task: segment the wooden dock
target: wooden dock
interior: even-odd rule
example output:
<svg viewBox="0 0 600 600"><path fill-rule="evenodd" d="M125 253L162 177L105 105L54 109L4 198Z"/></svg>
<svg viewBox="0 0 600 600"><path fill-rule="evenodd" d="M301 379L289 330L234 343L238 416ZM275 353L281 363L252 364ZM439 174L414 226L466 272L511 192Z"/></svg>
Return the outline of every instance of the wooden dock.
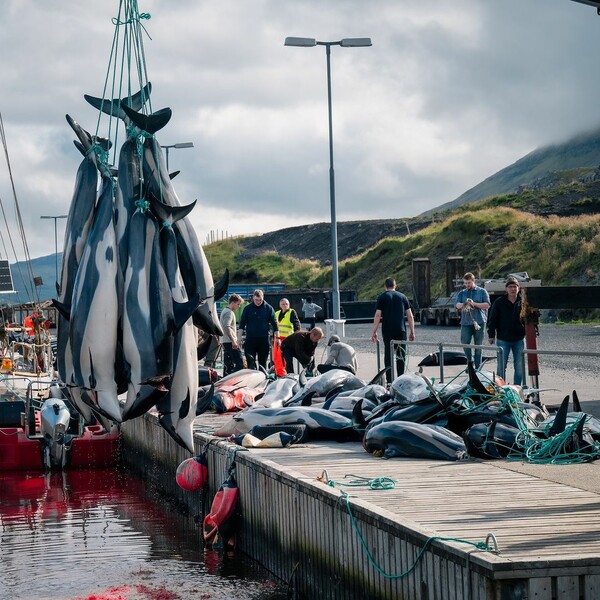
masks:
<svg viewBox="0 0 600 600"><path fill-rule="evenodd" d="M220 439L208 445L211 496L223 480L235 452L236 475L240 490L241 527L237 546L292 586L302 598L339 599L522 600L596 600L600 598L600 491L598 463L561 467L528 465L522 469L514 463L469 460L458 462L405 459L379 459L365 452L360 443L313 442L284 449L242 449ZM161 463L169 493L176 494L194 510L199 510L199 493L185 493L174 484L174 469L189 455L174 444L150 414L122 426L127 445ZM206 415L198 419L197 448L200 453L214 427L229 416ZM395 488L382 490L341 485L359 478L369 480L381 477L395 479ZM497 553L473 545L493 538L497 541ZM431 541L422 557L416 560L429 538L452 538ZM334 487L318 480L324 473Z"/></svg>

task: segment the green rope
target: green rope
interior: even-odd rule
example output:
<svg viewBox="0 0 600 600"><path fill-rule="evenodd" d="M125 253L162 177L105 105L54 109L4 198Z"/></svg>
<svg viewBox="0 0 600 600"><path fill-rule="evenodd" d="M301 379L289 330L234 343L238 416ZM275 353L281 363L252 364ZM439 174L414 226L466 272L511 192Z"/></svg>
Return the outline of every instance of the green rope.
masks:
<svg viewBox="0 0 600 600"><path fill-rule="evenodd" d="M143 214L150 210L150 203L147 201L143 199L139 199L135 201L135 205L140 211Z"/></svg>
<svg viewBox="0 0 600 600"><path fill-rule="evenodd" d="M412 566L402 573L392 574L386 572L377 564L364 539L359 529L355 518L351 510L349 494L342 490L342 495L341 500L344 501L353 527L364 550L370 563L381 576L388 579L400 579L407 576L414 570L426 551L433 541L447 541L460 543L470 545L479 550L490 552L495 550L485 542L475 542L458 538L435 536L428 538L416 558Z"/></svg>
<svg viewBox="0 0 600 600"><path fill-rule="evenodd" d="M148 73L143 44L143 34L152 39L142 22L151 18L149 13L139 11L137 0L119 0L118 16L111 18L115 28L108 63L102 96L102 106L99 112L96 132L98 136L103 115L104 102L110 103L110 113L107 127L108 131L107 138L113 141L113 163L116 163L118 148L118 122L116 118L116 107L112 106L112 101L127 97L131 98L133 94L132 83L136 80L143 95L145 86L148 82ZM147 100L151 111L150 98L142 97L142 106ZM133 136L133 131L127 131L128 135Z"/></svg>
<svg viewBox="0 0 600 600"><path fill-rule="evenodd" d="M394 489L396 485L396 480L388 477L381 477L371 478L349 474L343 477L354 477L355 479L349 482L337 482L327 478L327 484L331 487L338 485L349 487L368 487L372 490L385 490Z"/></svg>

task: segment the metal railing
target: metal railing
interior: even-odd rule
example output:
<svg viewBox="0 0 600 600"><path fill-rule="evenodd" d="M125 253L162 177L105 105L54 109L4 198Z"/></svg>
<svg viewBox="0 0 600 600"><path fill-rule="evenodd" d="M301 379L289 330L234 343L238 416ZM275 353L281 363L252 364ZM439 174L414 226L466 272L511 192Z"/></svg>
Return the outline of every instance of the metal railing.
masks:
<svg viewBox="0 0 600 600"><path fill-rule="evenodd" d="M404 344L408 347L413 346L418 346L437 347L439 352L440 364L439 363L440 375L439 379L440 383L444 383L444 366L443 353L445 348L470 348L472 352L479 349L484 350L494 350L499 361L503 358L503 349L495 345L486 344L482 345L455 343L442 343L435 344L431 342L405 341L391 340L390 347L391 357L395 356L396 347L400 347L400 351L405 353L405 369L406 367L408 352L401 348ZM392 359L391 371L392 369L392 380L397 377L396 368L396 361Z"/></svg>

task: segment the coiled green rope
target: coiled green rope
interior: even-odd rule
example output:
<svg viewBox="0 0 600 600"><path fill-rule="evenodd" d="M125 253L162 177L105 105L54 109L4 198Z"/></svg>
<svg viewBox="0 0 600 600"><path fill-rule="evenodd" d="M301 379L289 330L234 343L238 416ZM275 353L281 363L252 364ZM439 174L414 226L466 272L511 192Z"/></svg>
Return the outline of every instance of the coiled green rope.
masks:
<svg viewBox="0 0 600 600"><path fill-rule="evenodd" d="M475 542L468 540L457 538L437 536L433 536L427 539L412 565L405 571L401 573L392 574L385 571L378 565L368 547L359 529L351 508L349 495L342 489L340 500L344 502L353 528L370 563L381 576L387 579L400 579L407 576L414 570L429 546L435 541L447 541L460 543L469 545L479 550L489 552L495 551L494 547L487 544L487 542ZM370 482L379 479L389 479L387 478L375 478L367 480ZM390 488L375 488L378 489L392 489Z"/></svg>

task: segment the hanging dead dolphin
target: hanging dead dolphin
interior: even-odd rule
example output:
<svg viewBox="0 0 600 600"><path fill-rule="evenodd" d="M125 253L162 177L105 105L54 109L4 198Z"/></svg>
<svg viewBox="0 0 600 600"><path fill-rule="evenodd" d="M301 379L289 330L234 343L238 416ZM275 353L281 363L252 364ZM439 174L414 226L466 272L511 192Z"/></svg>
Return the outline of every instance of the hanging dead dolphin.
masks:
<svg viewBox="0 0 600 600"><path fill-rule="evenodd" d="M368 430L365 435L363 444L368 452L381 454L386 458L398 457L421 458L444 460L460 460L466 457L466 448L462 438L442 427L431 425L400 421L382 423Z"/></svg>
<svg viewBox="0 0 600 600"><path fill-rule="evenodd" d="M124 301L122 317L123 355L129 374L127 398L122 414L125 420L137 417L146 412L168 392L167 384L173 374L173 338L175 331L175 318L171 290L164 268L159 238L159 226L150 212L137 211L133 216L128 230L131 240L124 285Z"/></svg>
<svg viewBox="0 0 600 600"><path fill-rule="evenodd" d="M67 373L67 383L79 386L82 390L82 399L100 413L117 422L121 422L121 408L118 400L115 379L115 358L117 342L117 329L118 309L116 240L113 219L113 179L102 175L102 188L94 218L94 222L87 240L74 284L70 317L69 341L73 357L72 374Z"/></svg>
<svg viewBox="0 0 600 600"><path fill-rule="evenodd" d="M121 99L114 99L108 100L85 94L84 99L95 108L106 114L125 120L127 118L126 113L121 109L125 106L130 107L138 112L146 103L150 96L153 85L149 82L138 92L131 96L127 96Z"/></svg>
<svg viewBox="0 0 600 600"><path fill-rule="evenodd" d="M170 207L160 203L153 202L153 208L163 225L160 233L161 249L167 278L173 299L178 307L185 307L185 321L181 327L176 318L176 332L174 340L173 353L174 359L173 363L174 371L169 386L169 393L156 404L159 414L159 422L176 441L190 452L194 452L193 431L193 421L196 416L196 407L198 399L198 368L197 353L198 337L191 316L201 302L198 294L189 300L182 278L177 255L177 245L172 226L179 218L184 218L188 207Z"/></svg>
<svg viewBox="0 0 600 600"><path fill-rule="evenodd" d="M74 283L89 231L93 223L94 211L97 195L98 173L95 163L91 156L85 154L77 172L74 190L69 210L65 231L63 252L61 266L60 279L57 283L57 299L59 303L67 307L66 312L70 311ZM68 348L69 328L68 320L59 310L57 324L57 368L61 381L67 382L67 368L65 361L71 361L71 352Z"/></svg>
<svg viewBox="0 0 600 600"><path fill-rule="evenodd" d="M223 279L215 286L208 262L200 245L194 228L186 218L174 225L178 246L179 262L187 292L190 297L198 293L209 301L200 306L194 317L194 324L207 333L215 335L223 335L214 303L224 295L228 286L228 272L226 271ZM150 192L164 203L173 206L180 206L181 204L171 182L161 147L155 138L149 137L144 141L143 168L143 178ZM123 110L127 117L141 128L145 127L143 116L125 106Z"/></svg>

